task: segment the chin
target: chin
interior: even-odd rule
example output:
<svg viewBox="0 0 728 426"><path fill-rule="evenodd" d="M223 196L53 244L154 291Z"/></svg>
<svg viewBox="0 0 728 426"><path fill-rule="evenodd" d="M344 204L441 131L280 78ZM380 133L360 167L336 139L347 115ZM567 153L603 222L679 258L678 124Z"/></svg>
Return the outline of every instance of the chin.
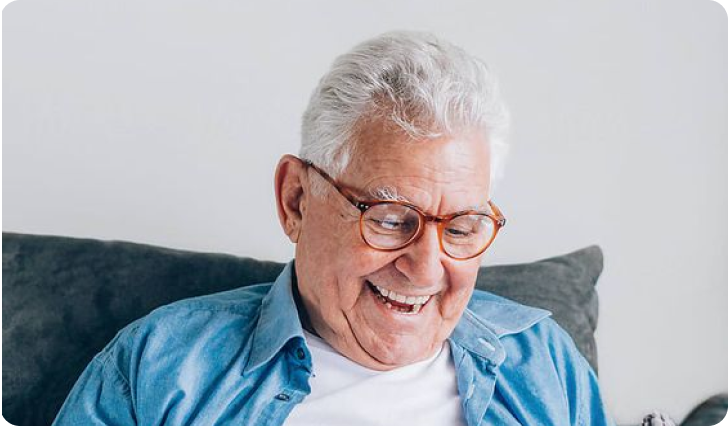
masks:
<svg viewBox="0 0 728 426"><path fill-rule="evenodd" d="M391 369L401 367L421 361L432 356L441 345L437 345L435 349L429 345L425 345L420 337L414 336L408 336L406 339L399 336L394 338L396 341L386 345L382 344L372 349L367 353L386 369Z"/></svg>

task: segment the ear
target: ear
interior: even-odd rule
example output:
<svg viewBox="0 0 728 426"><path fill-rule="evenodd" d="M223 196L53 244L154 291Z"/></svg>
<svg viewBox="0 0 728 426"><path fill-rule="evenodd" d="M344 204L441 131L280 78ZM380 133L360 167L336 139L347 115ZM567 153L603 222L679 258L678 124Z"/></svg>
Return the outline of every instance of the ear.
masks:
<svg viewBox="0 0 728 426"><path fill-rule="evenodd" d="M304 189L307 188L307 168L301 160L291 155L284 155L280 160L276 169L275 180L275 190L279 220L285 233L293 243L297 243L301 232L302 221L305 210L305 194Z"/></svg>

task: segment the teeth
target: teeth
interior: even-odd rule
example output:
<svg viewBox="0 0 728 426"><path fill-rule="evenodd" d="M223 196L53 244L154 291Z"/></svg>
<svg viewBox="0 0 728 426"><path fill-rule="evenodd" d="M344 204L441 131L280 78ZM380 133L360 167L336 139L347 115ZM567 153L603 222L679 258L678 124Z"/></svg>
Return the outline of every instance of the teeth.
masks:
<svg viewBox="0 0 728 426"><path fill-rule="evenodd" d="M382 296L386 297L397 302L415 306L419 305L420 307L426 303L430 299L431 295L421 296L408 296L402 295L390 290L377 286L375 286Z"/></svg>

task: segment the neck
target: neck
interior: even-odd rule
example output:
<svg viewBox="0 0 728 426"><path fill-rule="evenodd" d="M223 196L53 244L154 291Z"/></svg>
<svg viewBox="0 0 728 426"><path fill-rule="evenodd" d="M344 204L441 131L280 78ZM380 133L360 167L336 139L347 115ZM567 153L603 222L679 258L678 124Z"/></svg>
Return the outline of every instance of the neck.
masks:
<svg viewBox="0 0 728 426"><path fill-rule="evenodd" d="M311 322L311 320L305 307L301 296L298 287L298 283L297 278L294 266L292 276L292 291L294 299L298 313L299 319L301 323L304 330L318 337L321 337L315 330Z"/></svg>

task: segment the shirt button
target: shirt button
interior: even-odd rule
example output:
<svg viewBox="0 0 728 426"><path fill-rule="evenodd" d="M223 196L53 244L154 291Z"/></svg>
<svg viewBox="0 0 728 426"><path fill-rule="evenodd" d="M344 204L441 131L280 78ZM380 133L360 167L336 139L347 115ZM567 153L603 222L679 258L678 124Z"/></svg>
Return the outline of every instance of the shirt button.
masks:
<svg viewBox="0 0 728 426"><path fill-rule="evenodd" d="M473 383L472 382L469 386L466 397L466 399L468 399L472 398L473 395L475 390L475 384Z"/></svg>
<svg viewBox="0 0 728 426"><path fill-rule="evenodd" d="M493 352L494 352L496 348L487 340L483 338L479 338L478 340L488 351Z"/></svg>
<svg viewBox="0 0 728 426"><path fill-rule="evenodd" d="M283 402L291 400L289 395L284 393L281 393L275 396L276 400L285 401Z"/></svg>
<svg viewBox="0 0 728 426"><path fill-rule="evenodd" d="M296 357L300 360L304 360L305 358L305 353L303 349L299 347L296 351Z"/></svg>

